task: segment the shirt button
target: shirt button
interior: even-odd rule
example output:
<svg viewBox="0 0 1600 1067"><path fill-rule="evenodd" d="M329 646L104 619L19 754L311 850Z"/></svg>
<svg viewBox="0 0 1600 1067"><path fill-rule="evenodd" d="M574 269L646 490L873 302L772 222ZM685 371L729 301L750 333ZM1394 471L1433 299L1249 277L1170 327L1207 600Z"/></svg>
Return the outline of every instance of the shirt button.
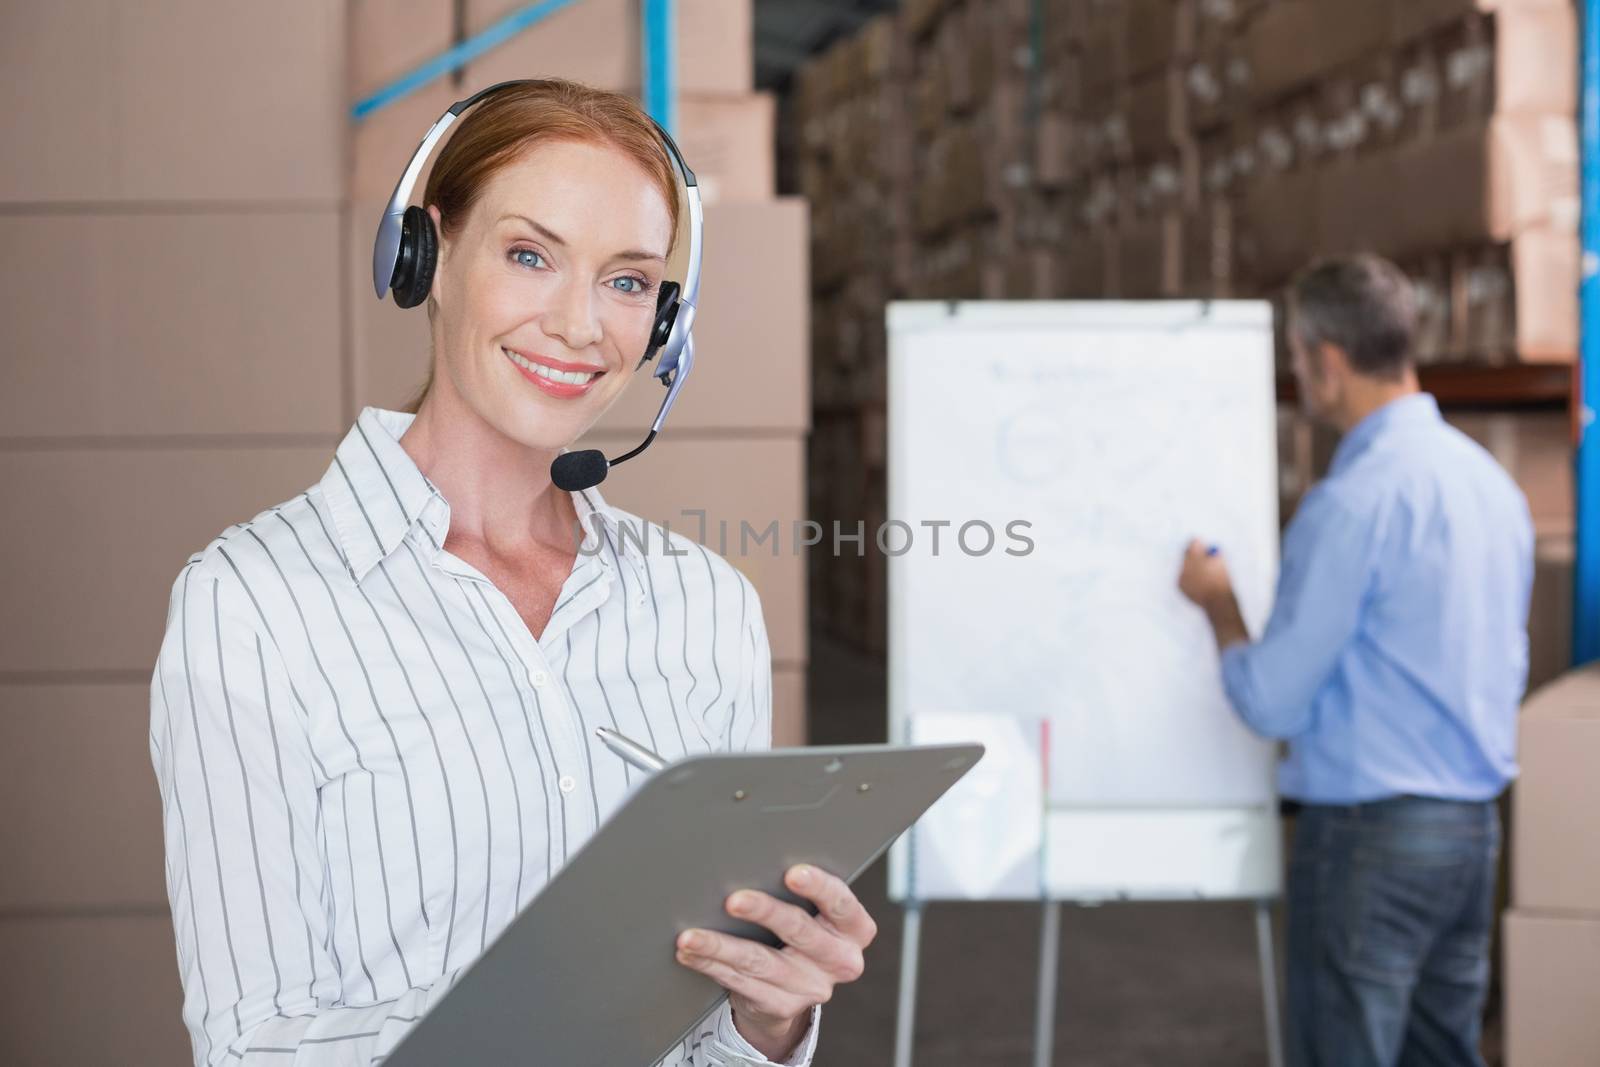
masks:
<svg viewBox="0 0 1600 1067"><path fill-rule="evenodd" d="M533 685L537 687L543 687L548 681L548 674L542 670L536 670L531 673L530 678Z"/></svg>
<svg viewBox="0 0 1600 1067"><path fill-rule="evenodd" d="M563 775L559 781L559 788L564 793L570 793L576 788L576 781L571 775Z"/></svg>

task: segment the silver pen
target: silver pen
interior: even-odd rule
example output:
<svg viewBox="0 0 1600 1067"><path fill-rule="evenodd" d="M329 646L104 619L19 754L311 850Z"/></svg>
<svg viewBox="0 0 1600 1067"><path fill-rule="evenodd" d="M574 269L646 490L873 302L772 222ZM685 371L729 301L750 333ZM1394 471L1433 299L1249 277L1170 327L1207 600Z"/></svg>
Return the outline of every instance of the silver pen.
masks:
<svg viewBox="0 0 1600 1067"><path fill-rule="evenodd" d="M661 770L667 762L660 756L639 744L616 732L603 727L596 727L595 734L611 751L636 768L651 773Z"/></svg>

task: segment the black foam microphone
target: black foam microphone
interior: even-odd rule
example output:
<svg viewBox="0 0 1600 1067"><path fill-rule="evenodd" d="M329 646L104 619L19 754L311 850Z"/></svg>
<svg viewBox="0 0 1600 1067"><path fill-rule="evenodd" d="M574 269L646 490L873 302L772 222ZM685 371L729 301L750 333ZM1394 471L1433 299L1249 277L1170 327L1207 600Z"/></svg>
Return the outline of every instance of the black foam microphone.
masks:
<svg viewBox="0 0 1600 1067"><path fill-rule="evenodd" d="M610 468L636 456L645 450L655 438L657 431L653 428L642 443L632 450L614 459L608 460L599 449L590 449L562 454L553 461L551 467L551 480L556 487L566 492L579 492L597 485L605 479Z"/></svg>

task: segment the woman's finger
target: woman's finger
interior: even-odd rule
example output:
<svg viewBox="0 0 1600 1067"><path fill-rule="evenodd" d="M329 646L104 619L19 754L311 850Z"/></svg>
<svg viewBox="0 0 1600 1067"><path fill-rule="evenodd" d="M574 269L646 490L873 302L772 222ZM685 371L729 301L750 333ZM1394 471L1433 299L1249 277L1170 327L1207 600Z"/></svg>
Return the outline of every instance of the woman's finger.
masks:
<svg viewBox="0 0 1600 1067"><path fill-rule="evenodd" d="M729 897L727 911L734 917L763 926L779 937L786 947L817 961L830 975L840 970L848 970L852 956L859 956L859 949L802 908L757 891L743 890Z"/></svg>
<svg viewBox="0 0 1600 1067"><path fill-rule="evenodd" d="M786 883L791 890L811 900L818 908L818 914L858 947L864 949L873 941L877 933L877 925L850 888L842 879L809 865L799 865L790 869L786 876Z"/></svg>

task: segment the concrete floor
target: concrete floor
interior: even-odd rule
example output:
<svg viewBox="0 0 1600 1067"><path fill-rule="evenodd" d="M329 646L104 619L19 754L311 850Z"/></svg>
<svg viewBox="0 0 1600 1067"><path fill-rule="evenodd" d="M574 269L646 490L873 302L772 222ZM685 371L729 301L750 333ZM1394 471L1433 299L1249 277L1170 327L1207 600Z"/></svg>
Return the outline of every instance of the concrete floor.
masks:
<svg viewBox="0 0 1600 1067"><path fill-rule="evenodd" d="M1079 1067L1250 1067L1267 1062L1251 906L1242 904L1124 904L1093 908L1069 907L1063 912L1054 1063ZM925 911L915 1054L917 1067L1024 1067L1031 1064L1039 922L1039 906L1010 904L934 904ZM881 935L868 952L866 976L842 990L825 1010L819 1063L871 1067L892 1063L901 937L901 912L887 901L885 864L879 862L857 882L858 893L879 922ZM820 636L813 641L810 678L811 744L883 742L886 731L886 679L882 665Z"/></svg>

